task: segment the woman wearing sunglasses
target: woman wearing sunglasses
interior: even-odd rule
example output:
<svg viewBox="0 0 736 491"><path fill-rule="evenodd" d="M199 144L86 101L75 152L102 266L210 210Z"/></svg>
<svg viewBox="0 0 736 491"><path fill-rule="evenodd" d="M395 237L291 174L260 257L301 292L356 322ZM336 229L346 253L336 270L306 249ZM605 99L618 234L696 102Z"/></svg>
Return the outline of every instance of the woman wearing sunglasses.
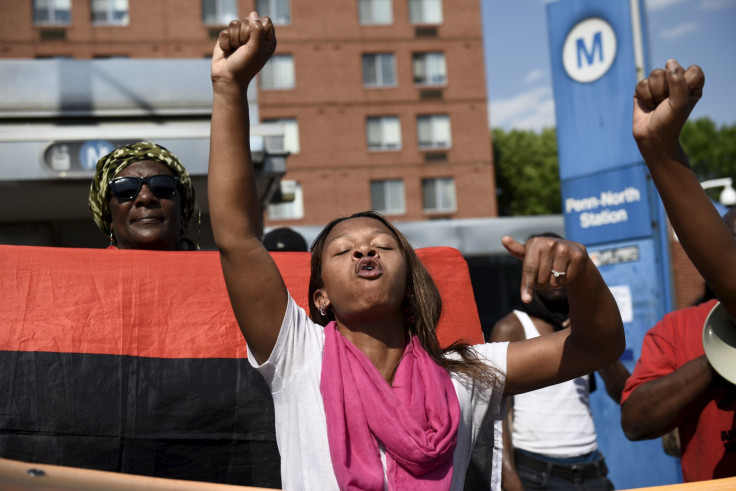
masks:
<svg viewBox="0 0 736 491"><path fill-rule="evenodd" d="M178 158L167 149L154 143L138 142L117 149L100 159L97 164L95 176L90 190L89 203L96 225L110 240L110 246L122 249L175 250L191 250L198 247L186 237L185 230L196 208L195 193L189 174Z"/></svg>

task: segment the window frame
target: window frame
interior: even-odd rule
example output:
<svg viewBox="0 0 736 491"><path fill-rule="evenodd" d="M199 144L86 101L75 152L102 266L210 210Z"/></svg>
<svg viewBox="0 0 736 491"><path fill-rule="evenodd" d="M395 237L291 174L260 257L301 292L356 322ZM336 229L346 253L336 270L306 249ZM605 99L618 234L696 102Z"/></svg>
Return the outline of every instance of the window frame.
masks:
<svg viewBox="0 0 736 491"><path fill-rule="evenodd" d="M412 54L412 75L414 84L417 86L427 87L432 86L446 86L448 82L448 78L445 53L440 51L436 51L434 52L418 52ZM432 81L429 67L436 64L434 63L429 63L429 58L434 55L438 55L441 56L442 60L441 64L443 69L443 80L439 82ZM419 59L423 65L425 74L425 81L417 81L418 75L417 77L416 65Z"/></svg>
<svg viewBox="0 0 736 491"><path fill-rule="evenodd" d="M390 25L394 24L393 5L393 0L358 0L357 6L358 22L361 26L380 25ZM385 22L376 21L379 3L384 2L389 5L388 16L386 17L389 19ZM363 11L360 4L367 4L370 11L370 19L365 20L361 14Z"/></svg>
<svg viewBox="0 0 736 491"><path fill-rule="evenodd" d="M96 26L128 26L130 22L130 4L129 0L90 0L90 5L91 25ZM104 3L108 6L105 10L106 19L102 20L95 20L95 13L99 13L100 11L95 10L94 3ZM116 11L114 7L116 4L125 2L126 9L124 18L119 20L115 20Z"/></svg>
<svg viewBox="0 0 736 491"><path fill-rule="evenodd" d="M370 182L371 208L385 215L402 215L406 214L406 194L404 180L402 179L385 179L381 180L371 180ZM390 207L391 203L386 203L392 201L389 186L397 183L400 187L396 188L399 190L399 205L395 207ZM381 185L383 194L384 206L378 207L374 199L374 185Z"/></svg>
<svg viewBox="0 0 736 491"><path fill-rule="evenodd" d="M363 71L363 86L366 88L394 88L398 84L397 79L396 58L394 53L388 52L382 52L380 53L363 53L361 59L361 67ZM371 83L366 81L366 62L372 57L376 78L375 82ZM384 70L383 59L389 57L392 72L393 82L384 82Z"/></svg>
<svg viewBox="0 0 736 491"><path fill-rule="evenodd" d="M239 15L238 0L202 0L201 3L202 24L206 26L227 26L231 20L240 18ZM214 15L215 19L214 21L206 19L207 10L205 6L206 3L211 3L214 7ZM224 2L231 2L230 6L235 8L232 12L228 12Z"/></svg>
<svg viewBox="0 0 736 491"><path fill-rule="evenodd" d="M443 10L444 6L442 0L408 0L408 7L409 23L412 25L441 25L444 21L444 14ZM428 20L428 7L430 2L434 2L439 4L439 18L436 20ZM414 18L421 15L421 19L416 19ZM419 13L414 9L420 8Z"/></svg>
<svg viewBox="0 0 736 491"><path fill-rule="evenodd" d="M290 25L292 22L292 17L291 4L290 0L256 0L256 9L262 17L266 16L270 17L274 25ZM272 14L272 9L278 12L278 8L273 8L277 2L282 2L286 4L286 10L288 14L288 18L286 21L282 21L278 16ZM262 8L262 2L267 2L269 7L265 9Z"/></svg>
<svg viewBox="0 0 736 491"><path fill-rule="evenodd" d="M31 5L32 9L33 26L67 26L71 25L72 7L71 0L46 0L47 5L43 9L47 14L49 19L45 21L38 20L36 15L37 11L41 11L42 9L38 6L39 0L33 0ZM62 2L67 3L68 7L66 10L68 16L68 20L57 20L57 11L63 11L59 8L56 8L56 4Z"/></svg>
<svg viewBox="0 0 736 491"><path fill-rule="evenodd" d="M402 150L403 144L401 130L401 122L398 115L380 115L376 116L366 116L366 144L368 152L390 152ZM371 146L371 134L370 123L374 121L380 122L380 133L381 139L380 146ZM385 137L389 128L386 124L396 122L397 136L396 146L392 146L390 140Z"/></svg>
<svg viewBox="0 0 736 491"><path fill-rule="evenodd" d="M455 179L452 177L432 177L432 178L422 178L422 205L424 213L431 214L445 214L457 212L457 192ZM452 203L450 207L442 207L436 206L443 201L443 195L447 188L441 186L446 186L448 183L450 186ZM435 202L435 208L429 208L427 203L426 194L426 184L432 183L433 198Z"/></svg>
<svg viewBox="0 0 736 491"><path fill-rule="evenodd" d="M422 115L418 115L416 120L417 134L417 145L420 150L446 150L452 148L452 127L449 114L426 114ZM438 130L438 124L440 124L440 118L446 119L447 133L447 145L442 145L438 144L438 139L436 134ZM430 124L431 138L432 141L428 144L423 144L421 136L421 120L429 119Z"/></svg>
<svg viewBox="0 0 736 491"><path fill-rule="evenodd" d="M298 121L296 117L286 117L284 118L269 118L261 120L264 123L275 123L283 125L284 129L284 142L283 149L293 155L300 153L300 139ZM290 145L289 141L295 142L295 145Z"/></svg>
<svg viewBox="0 0 736 491"><path fill-rule="evenodd" d="M282 182L293 182L295 187L294 192L294 200L290 202L271 204L267 204L266 210L269 221L299 220L303 219L305 215L304 204L303 188L300 182L295 180L285 180ZM294 212L289 212L290 208L294 208Z"/></svg>
<svg viewBox="0 0 736 491"><path fill-rule="evenodd" d="M262 90L292 90L296 87L294 58L292 54L285 53L283 54L274 54L262 69L258 76L259 78L259 88ZM275 83L277 80L275 74L278 73L276 70L275 64L277 64L277 60L290 60L291 74L290 72L291 82L290 86L274 84L271 86L264 85L264 77L267 73Z"/></svg>

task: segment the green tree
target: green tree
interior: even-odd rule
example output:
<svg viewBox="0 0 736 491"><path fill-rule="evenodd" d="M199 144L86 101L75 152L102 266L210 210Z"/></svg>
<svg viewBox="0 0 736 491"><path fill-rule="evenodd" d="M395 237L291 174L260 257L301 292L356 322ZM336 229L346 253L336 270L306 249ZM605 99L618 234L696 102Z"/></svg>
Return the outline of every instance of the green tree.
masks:
<svg viewBox="0 0 736 491"><path fill-rule="evenodd" d="M556 137L555 129L548 128L539 133L531 131L513 130L509 132L497 128L492 131L499 211L500 215L532 215L561 213L561 198Z"/></svg>
<svg viewBox="0 0 736 491"><path fill-rule="evenodd" d="M736 125L716 127L715 123L708 117L686 122L681 135L681 143L689 158L694 171L700 180L705 180L726 177L736 177Z"/></svg>
<svg viewBox="0 0 736 491"><path fill-rule="evenodd" d="M500 215L528 215L561 213L561 198L555 129L548 128L539 133L531 131L494 129L492 133L499 211ZM695 173L701 181L717 178L728 177L736 178L736 124L718 126L708 117L687 121L681 134L681 142ZM717 199L720 189L709 190L712 199Z"/></svg>

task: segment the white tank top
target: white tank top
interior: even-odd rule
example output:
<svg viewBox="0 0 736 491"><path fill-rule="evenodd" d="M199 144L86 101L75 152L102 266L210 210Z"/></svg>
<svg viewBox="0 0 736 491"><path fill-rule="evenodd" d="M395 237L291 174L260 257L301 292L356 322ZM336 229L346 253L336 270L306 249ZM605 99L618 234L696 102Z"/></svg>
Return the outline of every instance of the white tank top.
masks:
<svg viewBox="0 0 736 491"><path fill-rule="evenodd" d="M589 389L587 377L579 377L572 380L537 390L513 396L513 417L512 440L515 448L557 458L575 457L595 451L597 447L595 429L589 405ZM540 335L529 316L515 309L514 314L518 317L524 329L526 340Z"/></svg>

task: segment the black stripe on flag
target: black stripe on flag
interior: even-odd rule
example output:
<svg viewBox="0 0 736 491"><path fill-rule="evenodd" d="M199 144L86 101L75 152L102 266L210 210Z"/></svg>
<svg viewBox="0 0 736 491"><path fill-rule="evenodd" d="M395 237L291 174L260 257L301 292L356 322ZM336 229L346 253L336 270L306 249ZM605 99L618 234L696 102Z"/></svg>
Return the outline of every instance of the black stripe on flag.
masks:
<svg viewBox="0 0 736 491"><path fill-rule="evenodd" d="M280 459L275 439L273 401L264 380L245 359L171 359L71 353L0 351L0 456L8 459L170 478L254 486L280 488Z"/></svg>

